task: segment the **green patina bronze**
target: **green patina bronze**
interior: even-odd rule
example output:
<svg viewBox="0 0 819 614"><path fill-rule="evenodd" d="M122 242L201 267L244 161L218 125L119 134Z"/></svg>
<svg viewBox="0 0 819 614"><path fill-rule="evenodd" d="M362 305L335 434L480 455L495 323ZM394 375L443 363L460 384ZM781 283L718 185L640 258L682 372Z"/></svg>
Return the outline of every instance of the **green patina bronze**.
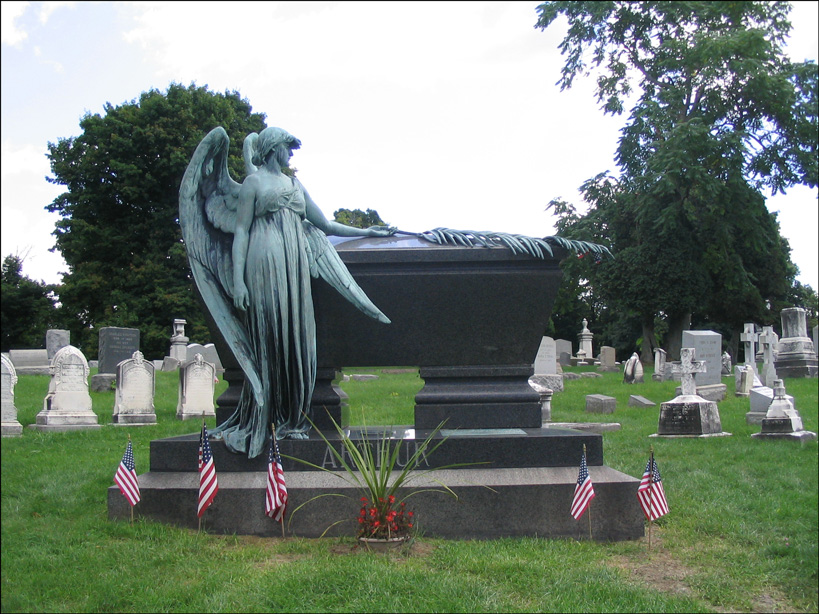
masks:
<svg viewBox="0 0 819 614"><path fill-rule="evenodd" d="M256 457L264 451L271 422L275 424L278 437L305 438L309 427L310 404L316 375L316 341L310 277L322 277L343 296L368 315L387 324L390 320L365 296L328 240L326 235L351 236L389 236L395 230L384 227L358 229L327 220L299 181L281 172L300 144L299 140L280 128L271 127L246 138L243 151L248 175L240 185L230 177L227 165L229 138L224 128L216 127L201 141L188 165L180 187L180 223L193 276L206 305L246 376L236 413L212 432L222 437L230 450Z"/></svg>

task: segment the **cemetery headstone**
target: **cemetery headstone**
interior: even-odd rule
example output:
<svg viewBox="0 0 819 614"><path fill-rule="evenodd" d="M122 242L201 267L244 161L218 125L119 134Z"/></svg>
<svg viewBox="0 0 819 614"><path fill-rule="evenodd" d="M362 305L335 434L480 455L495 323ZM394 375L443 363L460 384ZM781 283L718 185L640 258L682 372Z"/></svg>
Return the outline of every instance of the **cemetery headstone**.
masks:
<svg viewBox="0 0 819 614"><path fill-rule="evenodd" d="M724 376L730 376L731 372L732 362L730 354L726 350L722 355L721 362L722 366L721 375Z"/></svg>
<svg viewBox="0 0 819 614"><path fill-rule="evenodd" d="M586 395L586 412L593 413L600 413L609 414L614 412L616 408L616 399L610 396L599 394Z"/></svg>
<svg viewBox="0 0 819 614"><path fill-rule="evenodd" d="M46 349L27 349L15 350L13 349L9 351L9 358L15 368L17 375L50 375L50 360Z"/></svg>
<svg viewBox="0 0 819 614"><path fill-rule="evenodd" d="M744 347L744 364L752 368L755 373L757 372L756 359L756 346L759 336L753 323L744 323L744 329L740 336L740 339Z"/></svg>
<svg viewBox="0 0 819 614"><path fill-rule="evenodd" d="M763 353L763 366L760 378L765 386L772 388L775 381L779 379L775 366L773 348L776 341L774 332L772 326L765 326L759 340Z"/></svg>
<svg viewBox="0 0 819 614"><path fill-rule="evenodd" d="M46 349L49 360L53 359L57 351L63 347L70 345L70 331L59 329L49 329L46 333Z"/></svg>
<svg viewBox="0 0 819 614"><path fill-rule="evenodd" d="M22 433L22 427L17 418L17 409L14 403L14 387L17 382L17 377L14 366L11 361L5 353L0 355L0 376L1 380L0 393L0 397L2 400L2 420L1 431L2 437L9 437L20 436Z"/></svg>
<svg viewBox="0 0 819 614"><path fill-rule="evenodd" d="M169 356L165 357L162 371L174 371L183 363L192 359L195 355L189 357L187 350L189 339L185 334L184 328L187 320L176 318L173 322L173 333L170 339L170 347Z"/></svg>
<svg viewBox="0 0 819 614"><path fill-rule="evenodd" d="M687 330L682 333L682 343L683 347L693 348L698 359L704 361L706 367L705 371L697 373L695 379L697 390L697 394L709 400L720 401L724 399L727 391L727 386L721 382L722 366L722 338L720 334L709 330Z"/></svg>
<svg viewBox="0 0 819 614"><path fill-rule="evenodd" d="M656 403L640 395L630 395L628 405L631 407L643 408L652 407L656 406Z"/></svg>
<svg viewBox="0 0 819 614"><path fill-rule="evenodd" d="M214 364L216 369L217 374L225 372L217 351L215 345L211 343L203 346L203 345L196 343L192 344L188 344L186 348L186 360L189 361L194 359L197 353L201 353L205 361Z"/></svg>
<svg viewBox="0 0 819 614"><path fill-rule="evenodd" d="M769 333L773 340L772 343L772 351L775 360L778 353L779 336L771 326ZM764 349L759 341L757 348L757 352L754 360L758 363L763 362L764 358ZM761 337L766 327L763 327L763 331L759 333Z"/></svg>
<svg viewBox="0 0 819 614"><path fill-rule="evenodd" d="M43 409L36 417L36 422L29 427L39 430L64 431L100 428L97 415L93 411L88 385L88 378L90 371L86 359L80 350L70 345L60 349L53 359L51 369L52 373L48 391L43 404Z"/></svg>
<svg viewBox="0 0 819 614"><path fill-rule="evenodd" d="M695 348L683 347L681 351L681 359L679 367L675 370L679 372L681 384L681 394L670 401L661 404L658 431L653 437L709 437L731 435L722 431L720 416L716 402L707 400L698 395L695 376L706 371L706 362L695 360Z"/></svg>
<svg viewBox="0 0 819 614"><path fill-rule="evenodd" d="M588 321L584 318L582 322L583 327L581 331L578 335L579 348L578 353L578 358L582 350L585 357L594 357L592 341L594 335L588 328Z"/></svg>
<svg viewBox="0 0 819 614"><path fill-rule="evenodd" d="M117 366L121 361L129 359L135 351L139 351L140 341L140 331L134 328L114 327L102 327L99 332L99 348L98 371L91 379L91 389L96 392L102 392L111 391L116 378Z"/></svg>
<svg viewBox="0 0 819 614"><path fill-rule="evenodd" d="M761 423L762 431L751 435L755 438L784 438L800 440L817 439L817 433L804 430L801 417L785 394L784 380L776 380L774 390L774 396L765 417Z"/></svg>
<svg viewBox="0 0 819 614"><path fill-rule="evenodd" d="M638 355L635 351L624 366L624 383L632 384L637 383L644 383L644 371Z"/></svg>
<svg viewBox="0 0 819 614"><path fill-rule="evenodd" d="M654 348L654 372L652 375L652 381L665 381L666 351L660 348Z"/></svg>
<svg viewBox="0 0 819 614"><path fill-rule="evenodd" d="M542 388L547 388L554 392L563 392L563 377L557 373L556 346L555 340L550 337L544 336L541 341L534 363L534 374L530 380L530 386L534 381Z"/></svg>
<svg viewBox="0 0 819 614"><path fill-rule="evenodd" d="M181 420L206 417L215 417L214 397L215 367L212 363L207 363L201 354L197 354L193 360L183 363L179 369L179 391L176 417Z"/></svg>
<svg viewBox="0 0 819 614"><path fill-rule="evenodd" d="M818 359L819 357L819 325L813 326L813 334L814 352Z"/></svg>
<svg viewBox="0 0 819 614"><path fill-rule="evenodd" d="M778 345L778 354L775 358L776 371L782 378L799 377L819 377L819 363L817 359L813 342L807 335L807 311L800 307L782 309L781 316L783 334Z"/></svg>
<svg viewBox="0 0 819 614"><path fill-rule="evenodd" d="M558 361L563 366L571 366L572 344L570 341L563 339L555 339L555 349Z"/></svg>
<svg viewBox="0 0 819 614"><path fill-rule="evenodd" d="M608 346L602 346L600 349L600 363L598 370L602 372L612 372L620 370L616 364L616 351L614 347Z"/></svg>
<svg viewBox="0 0 819 614"><path fill-rule="evenodd" d="M585 350L579 349L577 353L576 357L573 361L574 366L581 365L588 365L587 358L587 354Z"/></svg>
<svg viewBox="0 0 819 614"><path fill-rule="evenodd" d="M774 388L764 386L757 386L752 388L749 394L749 400L750 406L749 411L745 414L746 420L746 424L760 424L765 417L775 394ZM786 398L795 408L795 402L792 396L786 394Z"/></svg>
<svg viewBox="0 0 819 614"><path fill-rule="evenodd" d="M154 405L155 383L155 368L152 362L145 360L142 352L136 351L131 358L123 361L118 365L115 402L112 420L113 424L144 425L157 423Z"/></svg>
<svg viewBox="0 0 819 614"><path fill-rule="evenodd" d="M740 397L748 397L751 391L754 386L754 382L756 375L751 367L746 365L737 365L735 368L735 396Z"/></svg>

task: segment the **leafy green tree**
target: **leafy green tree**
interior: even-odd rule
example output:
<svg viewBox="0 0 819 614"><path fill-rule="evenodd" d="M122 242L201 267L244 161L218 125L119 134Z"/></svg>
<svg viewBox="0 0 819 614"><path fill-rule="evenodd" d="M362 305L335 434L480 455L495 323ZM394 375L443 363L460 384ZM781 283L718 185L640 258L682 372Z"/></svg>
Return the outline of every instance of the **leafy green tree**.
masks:
<svg viewBox="0 0 819 614"><path fill-rule="evenodd" d="M264 115L252 112L250 104L236 92L212 93L205 87L171 85L165 93L154 90L141 94L139 99L115 107L107 102L103 115L87 114L81 121L82 135L48 143L53 183L65 185L67 189L46 208L62 215L55 228L56 246L70 267L59 296L63 307L69 315L72 339L90 358L97 355L97 330L105 325L140 328L142 350L147 356L159 358L167 353L173 318L184 317L187 321L186 335L204 343L210 337L197 299L178 222L178 189L187 164L200 140L215 126L222 125L231 137L229 165L235 179L240 180L244 174L242 147L245 135L265 128Z"/></svg>
<svg viewBox="0 0 819 614"><path fill-rule="evenodd" d="M350 226L361 228L367 228L378 225L387 225L380 217L377 211L368 208L365 212L359 209L350 210L341 208L334 212L334 221Z"/></svg>
<svg viewBox="0 0 819 614"><path fill-rule="evenodd" d="M643 331L643 360L649 359L657 342L654 329L658 316L668 324L667 348L672 356L678 354L682 329L704 322L724 324L732 344L744 321L771 320L771 306L785 302L797 271L790 259L788 242L780 236L776 216L766 210L762 190L782 191L796 184L817 186L817 69L814 63L790 63L781 48L789 29L787 2L573 2L559 1L540 4L537 28L546 29L561 15L568 20L568 32L559 47L566 58L559 83L562 89L570 87L575 77L596 73L596 96L606 114L619 114L633 101L616 153L620 176L601 174L587 181L580 190L591 208L580 217L568 203L553 202L564 235L610 245L616 259L585 271L596 294L625 317L639 317Z"/></svg>
<svg viewBox="0 0 819 614"><path fill-rule="evenodd" d="M57 320L57 311L54 291L56 286L35 281L22 274L22 265L24 258L17 255L9 255L4 258L0 277L2 298L0 305L0 335L2 339L2 351L6 352L12 349L41 348L45 347L45 336L48 329L54 327Z"/></svg>

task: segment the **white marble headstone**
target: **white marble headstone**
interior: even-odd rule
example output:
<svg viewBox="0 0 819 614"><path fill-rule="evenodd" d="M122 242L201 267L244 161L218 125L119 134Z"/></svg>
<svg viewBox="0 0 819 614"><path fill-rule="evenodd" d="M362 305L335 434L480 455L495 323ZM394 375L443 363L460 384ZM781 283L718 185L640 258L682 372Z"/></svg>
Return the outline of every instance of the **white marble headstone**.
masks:
<svg viewBox="0 0 819 614"><path fill-rule="evenodd" d="M43 409L36 417L36 424L32 426L41 430L72 430L92 428L99 428L98 418L92 409L92 402L89 392L88 380L90 369L84 356L78 348L69 345L59 349L52 360L51 371L52 375L47 396L44 398Z"/></svg>
<svg viewBox="0 0 819 614"><path fill-rule="evenodd" d="M14 403L14 387L17 382L17 376L13 364L6 354L1 354L0 361L2 364L0 376L2 380L0 391L2 398L2 437L19 436L22 432L22 427L17 418L17 409Z"/></svg>
<svg viewBox="0 0 819 614"><path fill-rule="evenodd" d="M215 366L211 363L206 362L201 354L197 354L193 360L180 365L179 374L180 379L177 412L177 418L183 420L194 418L215 416L214 398L215 378Z"/></svg>
<svg viewBox="0 0 819 614"><path fill-rule="evenodd" d="M556 357L556 349L555 340L549 336L544 336L541 341L534 363L534 375L541 375L555 374L557 372L556 367L557 362Z"/></svg>
<svg viewBox="0 0 819 614"><path fill-rule="evenodd" d="M154 405L155 383L155 368L152 362L145 360L142 352L136 351L131 358L120 362L117 367L117 379L114 410L113 410L113 424L156 424L156 417Z"/></svg>

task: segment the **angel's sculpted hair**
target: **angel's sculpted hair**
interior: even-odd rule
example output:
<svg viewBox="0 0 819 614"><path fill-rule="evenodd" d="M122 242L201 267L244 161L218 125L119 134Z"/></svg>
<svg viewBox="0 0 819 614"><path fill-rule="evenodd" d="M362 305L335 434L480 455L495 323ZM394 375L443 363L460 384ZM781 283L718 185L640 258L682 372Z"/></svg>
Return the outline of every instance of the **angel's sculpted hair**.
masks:
<svg viewBox="0 0 819 614"><path fill-rule="evenodd" d="M253 156L253 164L257 166L262 165L269 153L282 143L287 143L294 149L300 148L301 143L298 139L281 128L273 127L268 127L261 131L256 142L255 152Z"/></svg>

